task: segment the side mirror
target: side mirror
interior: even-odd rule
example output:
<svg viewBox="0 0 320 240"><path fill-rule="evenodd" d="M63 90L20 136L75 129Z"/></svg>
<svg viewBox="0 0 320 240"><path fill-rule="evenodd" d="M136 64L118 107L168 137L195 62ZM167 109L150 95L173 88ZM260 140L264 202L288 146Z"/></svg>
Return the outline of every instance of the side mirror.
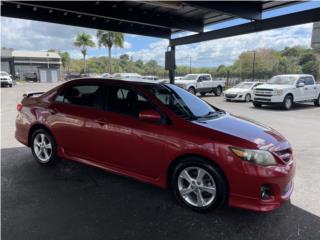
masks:
<svg viewBox="0 0 320 240"><path fill-rule="evenodd" d="M297 85L298 88L304 87L306 85L302 82L299 82Z"/></svg>
<svg viewBox="0 0 320 240"><path fill-rule="evenodd" d="M148 110L143 110L139 112L139 119L143 120L144 121L151 122L156 123L154 122L158 122L162 119L161 118L160 114L156 111L151 109L146 109Z"/></svg>

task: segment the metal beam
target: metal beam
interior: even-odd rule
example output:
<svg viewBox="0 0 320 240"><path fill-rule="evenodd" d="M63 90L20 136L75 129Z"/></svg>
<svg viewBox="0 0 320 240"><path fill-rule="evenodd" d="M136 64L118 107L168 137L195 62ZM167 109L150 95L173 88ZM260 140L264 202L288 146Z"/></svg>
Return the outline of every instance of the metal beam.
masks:
<svg viewBox="0 0 320 240"><path fill-rule="evenodd" d="M228 37L257 32L296 25L303 24L318 21L320 20L320 8L314 8L316 9L307 10L280 16L266 19L249 23L239 25L222 29L205 32L200 34L196 34L184 37L172 39L170 41L170 46L182 45L195 43Z"/></svg>
<svg viewBox="0 0 320 240"><path fill-rule="evenodd" d="M217 11L229 15L247 19L254 20L261 20L262 16L262 6L263 2L261 1L237 1L239 2L233 1L185 1L185 4L199 8L205 9L208 10Z"/></svg>
<svg viewBox="0 0 320 240"><path fill-rule="evenodd" d="M84 14L96 17L104 17L113 20L121 21L130 23L141 24L153 27L184 30L186 31L199 32L203 32L204 24L200 21L196 21L170 15L151 12L147 10L143 11L139 9L136 10L134 6L128 6L128 7L120 2L112 1L88 1L83 4L81 2L67 1L35 1L21 2L17 1L16 3L29 5L34 6L40 8L54 8L63 11L72 13L73 12Z"/></svg>
<svg viewBox="0 0 320 240"><path fill-rule="evenodd" d="M74 12L72 13L58 10L54 8L50 8L50 9L26 5L18 4L11 2L2 2L1 11L2 16L40 21L83 27L97 29L113 31L154 37L165 38L170 38L171 34L170 29L161 28L145 25L136 24L132 23L115 21L104 18L99 18L94 16L90 16L79 13Z"/></svg>

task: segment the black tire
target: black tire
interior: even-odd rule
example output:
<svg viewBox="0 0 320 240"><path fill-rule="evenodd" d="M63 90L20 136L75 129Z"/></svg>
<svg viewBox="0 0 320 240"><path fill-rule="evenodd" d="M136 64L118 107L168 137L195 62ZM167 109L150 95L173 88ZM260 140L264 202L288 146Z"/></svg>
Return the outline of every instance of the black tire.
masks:
<svg viewBox="0 0 320 240"><path fill-rule="evenodd" d="M219 86L218 87L214 89L214 93L216 96L220 96L222 93L222 88L223 87Z"/></svg>
<svg viewBox="0 0 320 240"><path fill-rule="evenodd" d="M231 100L230 99L226 99L227 102L231 102Z"/></svg>
<svg viewBox="0 0 320 240"><path fill-rule="evenodd" d="M206 92L202 92L200 93L203 98L206 94Z"/></svg>
<svg viewBox="0 0 320 240"><path fill-rule="evenodd" d="M183 160L177 165L172 174L171 181L171 189L175 197L179 203L183 206L196 211L201 212L206 212L217 208L225 204L228 196L228 189L227 182L224 176L221 172L219 168L207 161L199 157L188 157ZM195 206L191 204L185 199L181 195L179 188L179 177L181 172L187 169L192 169L194 168L200 168L206 171L211 177L214 181L215 185L215 196L212 201L209 201L208 205L204 206ZM203 194L204 193L200 193L204 200ZM208 174L204 175L208 178ZM196 193L190 193L191 195Z"/></svg>
<svg viewBox="0 0 320 240"><path fill-rule="evenodd" d="M286 110L290 110L292 108L293 104L293 97L290 95L286 95L282 104L283 108Z"/></svg>
<svg viewBox="0 0 320 240"><path fill-rule="evenodd" d="M314 99L314 105L318 107L320 106L320 93L318 97L315 101Z"/></svg>
<svg viewBox="0 0 320 240"><path fill-rule="evenodd" d="M57 154L57 146L55 141L51 134L47 131L43 129L37 129L39 130L35 130L32 134L31 141L30 145L32 153L35 159L39 164L44 165L55 165L58 161L59 160ZM37 137L37 139L41 138L42 135L46 136L45 137L45 141L46 145L51 144L51 150L48 150L50 149L44 146L40 147L35 143L36 139ZM43 156L45 157L44 151L46 151L49 156L47 159L41 159L41 157L36 153L38 148L42 149ZM37 145L38 147L35 146Z"/></svg>
<svg viewBox="0 0 320 240"><path fill-rule="evenodd" d="M262 105L262 104L257 102L253 102L254 107L260 108Z"/></svg>
<svg viewBox="0 0 320 240"><path fill-rule="evenodd" d="M194 87L190 87L188 90L188 92L194 95L196 95L196 92Z"/></svg>
<svg viewBox="0 0 320 240"><path fill-rule="evenodd" d="M12 86L14 85L10 84L9 87L12 88Z"/></svg>
<svg viewBox="0 0 320 240"><path fill-rule="evenodd" d="M250 94L246 94L245 98L245 102L250 102L251 100L251 95Z"/></svg>

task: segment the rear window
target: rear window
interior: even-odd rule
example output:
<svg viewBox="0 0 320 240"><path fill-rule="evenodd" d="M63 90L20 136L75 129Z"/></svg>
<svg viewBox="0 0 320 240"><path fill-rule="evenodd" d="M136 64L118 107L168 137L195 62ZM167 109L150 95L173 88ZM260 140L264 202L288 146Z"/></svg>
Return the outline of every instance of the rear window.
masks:
<svg viewBox="0 0 320 240"><path fill-rule="evenodd" d="M62 102L64 103L77 105L89 107L100 107L103 101L102 96L103 98L103 87L99 85L93 85L89 84L91 85L80 85L72 86L67 88L58 95L56 99L56 102Z"/></svg>

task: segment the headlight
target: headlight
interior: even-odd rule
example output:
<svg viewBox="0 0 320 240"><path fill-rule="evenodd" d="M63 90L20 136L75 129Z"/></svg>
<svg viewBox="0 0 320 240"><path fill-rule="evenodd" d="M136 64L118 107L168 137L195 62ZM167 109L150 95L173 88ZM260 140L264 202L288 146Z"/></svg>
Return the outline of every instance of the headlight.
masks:
<svg viewBox="0 0 320 240"><path fill-rule="evenodd" d="M230 147L230 150L237 156L243 160L246 161L257 164L266 166L268 165L272 165L276 164L276 161L273 156L269 151L261 150L257 150L245 149L234 147Z"/></svg>
<svg viewBox="0 0 320 240"><path fill-rule="evenodd" d="M283 94L283 90L281 90L277 89L279 90L275 89L274 91L274 95L277 96L281 96Z"/></svg>

